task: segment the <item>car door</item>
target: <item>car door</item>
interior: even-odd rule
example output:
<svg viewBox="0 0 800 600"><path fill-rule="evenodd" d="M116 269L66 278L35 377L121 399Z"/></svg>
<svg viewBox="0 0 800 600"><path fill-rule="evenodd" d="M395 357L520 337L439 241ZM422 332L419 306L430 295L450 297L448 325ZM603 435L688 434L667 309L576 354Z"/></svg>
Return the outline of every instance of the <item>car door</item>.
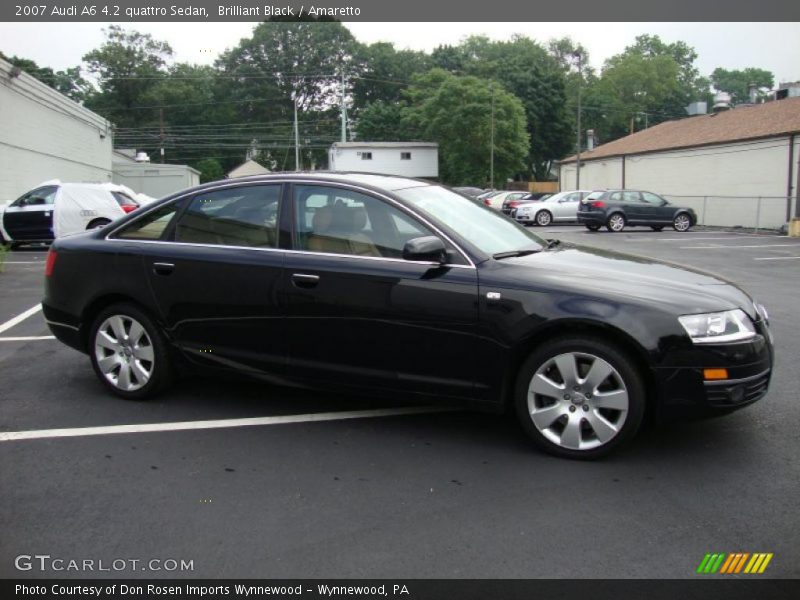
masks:
<svg viewBox="0 0 800 600"><path fill-rule="evenodd" d="M621 197L628 223L631 224L639 223L648 221L652 216L647 211L648 205L644 203L639 192L631 190L625 190L621 192Z"/></svg>
<svg viewBox="0 0 800 600"><path fill-rule="evenodd" d="M53 220L52 216L55 197L59 186L44 186L30 191L15 201L4 210L3 217L3 227L13 241L44 241L53 239Z"/></svg>
<svg viewBox="0 0 800 600"><path fill-rule="evenodd" d="M577 219L577 215L578 205L581 198L581 192L573 192L560 198L556 201L548 204L553 206L552 211L554 221L573 221Z"/></svg>
<svg viewBox="0 0 800 600"><path fill-rule="evenodd" d="M670 206L666 200L655 194L648 192L642 192L641 194L644 202L647 204L649 213L651 217L652 222L665 224L672 223L674 208Z"/></svg>
<svg viewBox="0 0 800 600"><path fill-rule="evenodd" d="M137 255L142 257L146 277L162 319L172 340L192 362L213 367L246 371L256 375L282 375L286 357L284 311L280 301L284 252L278 248L278 222L282 189L280 184L240 184L202 192L186 199L168 227L155 243L146 240L148 227L144 219L144 231L127 228L116 237L128 245L138 246Z"/></svg>
<svg viewBox="0 0 800 600"><path fill-rule="evenodd" d="M475 331L477 319L477 273L452 247L453 267L403 260L401 251L407 240L437 233L388 199L351 188L332 185L295 184L292 191L294 222L293 248L286 256L283 287L286 296L289 372L293 377L336 385L353 385L467 398L473 394Z"/></svg>

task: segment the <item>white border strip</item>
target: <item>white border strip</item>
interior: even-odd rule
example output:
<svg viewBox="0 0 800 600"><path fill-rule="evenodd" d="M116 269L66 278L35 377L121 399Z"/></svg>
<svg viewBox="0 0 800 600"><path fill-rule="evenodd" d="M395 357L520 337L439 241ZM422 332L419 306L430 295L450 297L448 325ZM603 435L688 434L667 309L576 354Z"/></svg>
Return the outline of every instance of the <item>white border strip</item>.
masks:
<svg viewBox="0 0 800 600"><path fill-rule="evenodd" d="M766 257L754 258L754 260L760 260L758 261L769 260L791 260L800 259L800 256L790 256L786 257Z"/></svg>
<svg viewBox="0 0 800 600"><path fill-rule="evenodd" d="M29 309L17 316L7 321L0 326L0 333L2 333L13 327L26 319L31 316L42 310L42 304L38 304L33 307Z"/></svg>
<svg viewBox="0 0 800 600"><path fill-rule="evenodd" d="M403 407L395 408L305 414L216 420L122 425L8 432L0 432L0 442L37 439L92 436L116 434L177 431L212 429L328 421L421 414L452 411L457 409L446 407Z"/></svg>

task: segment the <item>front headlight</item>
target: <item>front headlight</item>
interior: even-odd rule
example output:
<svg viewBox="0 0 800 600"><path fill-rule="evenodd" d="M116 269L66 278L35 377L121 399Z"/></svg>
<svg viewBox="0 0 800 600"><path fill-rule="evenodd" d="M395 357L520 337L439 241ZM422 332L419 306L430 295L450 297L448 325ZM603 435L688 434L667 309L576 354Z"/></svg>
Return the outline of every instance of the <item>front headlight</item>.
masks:
<svg viewBox="0 0 800 600"><path fill-rule="evenodd" d="M527 214L530 212L530 207L521 207L518 209L518 213Z"/></svg>
<svg viewBox="0 0 800 600"><path fill-rule="evenodd" d="M748 316L740 309L721 312L692 315L686 315L678 317L680 323L695 344L721 343L746 340L757 336L754 327Z"/></svg>

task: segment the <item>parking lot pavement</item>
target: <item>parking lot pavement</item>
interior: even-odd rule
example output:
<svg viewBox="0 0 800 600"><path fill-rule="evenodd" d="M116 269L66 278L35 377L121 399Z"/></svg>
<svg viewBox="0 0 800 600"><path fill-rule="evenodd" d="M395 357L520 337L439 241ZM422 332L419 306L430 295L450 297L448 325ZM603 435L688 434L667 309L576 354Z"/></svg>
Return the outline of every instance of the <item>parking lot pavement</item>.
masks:
<svg viewBox="0 0 800 600"><path fill-rule="evenodd" d="M773 552L765 577L800 577L800 520L796 506L800 485L800 438L797 434L800 340L797 309L800 239L695 230L684 234L633 229L620 234L590 233L576 227L555 227L535 232L568 241L660 258L709 271L740 283L770 309L778 358L770 395L753 406L723 418L646 430L627 449L601 462L585 463L555 459L535 451L510 417L458 412L380 416L403 403L278 388L251 382L201 379L186 380L154 402L126 402L109 396L96 381L87 358L51 339L0 341L0 432L149 424L153 425L247 418L373 411L373 417L279 424L267 419L262 425L174 431L95 430L93 435L0 441L0 577L43 575L13 570L15 555L41 553L76 559L192 559L193 572L110 572L101 576L286 577L464 577L468 578L591 577L691 578L706 552ZM0 324L14 318L40 301L42 265L21 263L45 258L42 252L13 252L0 279ZM0 338L48 336L39 312L0 333ZM88 573L50 572L44 576L82 576Z"/></svg>

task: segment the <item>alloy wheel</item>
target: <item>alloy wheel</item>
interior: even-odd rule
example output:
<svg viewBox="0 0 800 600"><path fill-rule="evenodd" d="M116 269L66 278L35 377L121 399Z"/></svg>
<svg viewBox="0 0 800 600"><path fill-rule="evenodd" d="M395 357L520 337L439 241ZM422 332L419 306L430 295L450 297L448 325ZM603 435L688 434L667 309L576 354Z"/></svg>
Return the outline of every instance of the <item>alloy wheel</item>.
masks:
<svg viewBox="0 0 800 600"><path fill-rule="evenodd" d="M139 390L146 385L152 376L155 365L155 354L152 341L142 324L130 316L117 314L107 317L95 332L94 351L97 364L105 379L117 389L128 392Z"/></svg>
<svg viewBox="0 0 800 600"><path fill-rule="evenodd" d="M620 214L616 213L609 218L608 223L608 227L611 231L615 232L619 232L623 230L625 226L625 221L624 217Z"/></svg>
<svg viewBox="0 0 800 600"><path fill-rule="evenodd" d="M546 211L541 211L537 214L536 219L537 224L541 226L548 226L551 222L552 218L550 212Z"/></svg>
<svg viewBox="0 0 800 600"><path fill-rule="evenodd" d="M610 363L596 355L580 352L568 352L549 359L536 370L528 386L527 405L531 421L538 431L553 444L568 450L592 450L603 446L616 437L625 424L629 410L629 394L622 376Z"/></svg>
<svg viewBox="0 0 800 600"><path fill-rule="evenodd" d="M673 224L675 230L680 232L687 231L691 226L691 221L687 214L680 214L675 217Z"/></svg>

